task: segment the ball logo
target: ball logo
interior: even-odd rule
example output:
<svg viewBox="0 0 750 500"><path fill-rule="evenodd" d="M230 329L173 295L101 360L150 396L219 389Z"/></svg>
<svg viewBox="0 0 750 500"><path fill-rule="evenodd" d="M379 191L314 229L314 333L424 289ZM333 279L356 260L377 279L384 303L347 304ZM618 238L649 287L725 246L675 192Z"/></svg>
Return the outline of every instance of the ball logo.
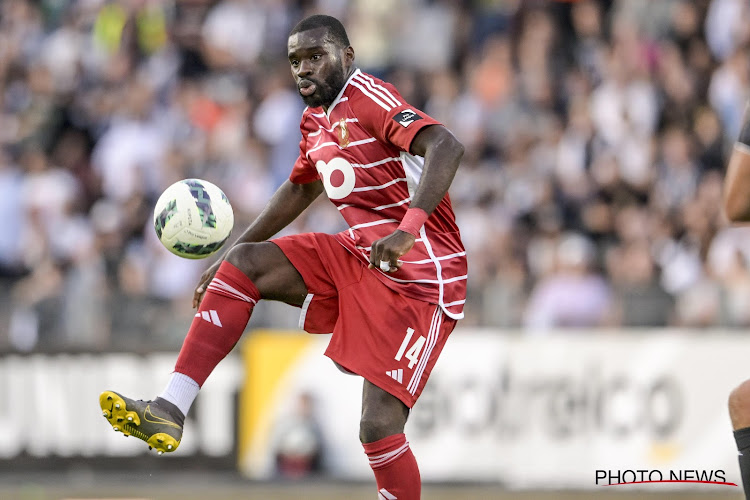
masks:
<svg viewBox="0 0 750 500"><path fill-rule="evenodd" d="M332 159L328 162L320 160L316 162L316 168L321 176L327 194L330 200L335 200L342 199L349 195L354 189L356 177L353 166L347 160L338 157Z"/></svg>

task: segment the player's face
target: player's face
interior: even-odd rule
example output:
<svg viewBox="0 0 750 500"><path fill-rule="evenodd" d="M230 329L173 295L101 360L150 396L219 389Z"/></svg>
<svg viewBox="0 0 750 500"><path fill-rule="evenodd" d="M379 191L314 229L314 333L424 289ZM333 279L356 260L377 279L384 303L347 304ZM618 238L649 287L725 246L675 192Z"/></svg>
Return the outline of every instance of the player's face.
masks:
<svg viewBox="0 0 750 500"><path fill-rule="evenodd" d="M293 34L288 40L288 57L299 93L307 106L312 107L322 106L327 108L337 96L345 84L353 61L353 52L351 47L341 48L331 41L326 28L319 28Z"/></svg>

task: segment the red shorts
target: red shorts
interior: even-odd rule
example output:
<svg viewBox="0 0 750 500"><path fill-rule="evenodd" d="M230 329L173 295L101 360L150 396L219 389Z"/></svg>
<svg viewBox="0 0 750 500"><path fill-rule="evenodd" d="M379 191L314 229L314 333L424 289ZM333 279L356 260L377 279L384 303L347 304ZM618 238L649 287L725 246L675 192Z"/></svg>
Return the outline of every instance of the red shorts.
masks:
<svg viewBox="0 0 750 500"><path fill-rule="evenodd" d="M449 335L455 327L456 320L449 318L438 305L402 296L385 285L364 264L351 254L330 235L321 233L305 233L272 240L284 253L301 275L308 289L308 295L301 310L300 327L310 333L333 333L325 354L346 370L361 376L399 399L411 408L418 398Z"/></svg>

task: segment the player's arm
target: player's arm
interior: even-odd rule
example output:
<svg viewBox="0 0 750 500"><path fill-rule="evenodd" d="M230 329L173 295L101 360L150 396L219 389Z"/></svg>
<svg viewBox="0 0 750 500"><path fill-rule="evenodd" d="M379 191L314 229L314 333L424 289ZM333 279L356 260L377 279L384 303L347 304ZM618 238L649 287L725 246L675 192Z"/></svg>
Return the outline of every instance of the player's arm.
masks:
<svg viewBox="0 0 750 500"><path fill-rule="evenodd" d="M457 170L464 152L464 147L447 128L441 125L429 125L420 130L414 137L410 147L410 152L425 158L422 175L405 217L398 229L388 236L373 243L370 258L370 268L378 267L381 261L390 261L390 270L394 271L399 267L398 259L413 247L418 230L447 193Z"/></svg>
<svg viewBox="0 0 750 500"><path fill-rule="evenodd" d="M250 225L231 247L226 251L220 259L204 272L194 293L193 302L193 308L198 307L208 285L213 278L221 262L231 249L237 244L265 241L283 229L298 217L324 190L322 182L318 180L309 183L299 184L286 180L277 190L266 205L261 213Z"/></svg>
<svg viewBox="0 0 750 500"><path fill-rule="evenodd" d="M447 128L441 125L432 125L424 128L417 133L411 145L410 152L425 158L424 169L420 181L414 196L410 204L410 208L420 208L430 215L447 193L457 170L464 152L464 147Z"/></svg>
<svg viewBox="0 0 750 500"><path fill-rule="evenodd" d="M297 218L324 190L323 184L319 180L303 184L296 184L287 179L277 190L266 205L261 213L234 244L265 241L273 236L283 229Z"/></svg>
<svg viewBox="0 0 750 500"><path fill-rule="evenodd" d="M750 102L745 109L742 129L730 156L724 184L724 211L731 222L750 222Z"/></svg>

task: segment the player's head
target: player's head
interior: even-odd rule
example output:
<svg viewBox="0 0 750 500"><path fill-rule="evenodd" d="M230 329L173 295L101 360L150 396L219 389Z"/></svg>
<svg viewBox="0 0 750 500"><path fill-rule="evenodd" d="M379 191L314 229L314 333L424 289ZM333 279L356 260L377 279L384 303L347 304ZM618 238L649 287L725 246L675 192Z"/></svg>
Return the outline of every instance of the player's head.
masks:
<svg viewBox="0 0 750 500"><path fill-rule="evenodd" d="M313 107L330 105L343 87L352 70L354 61L354 53L345 30L340 21L334 17L323 15L313 15L302 20L291 31L288 40L288 57L299 92L306 105Z"/></svg>

